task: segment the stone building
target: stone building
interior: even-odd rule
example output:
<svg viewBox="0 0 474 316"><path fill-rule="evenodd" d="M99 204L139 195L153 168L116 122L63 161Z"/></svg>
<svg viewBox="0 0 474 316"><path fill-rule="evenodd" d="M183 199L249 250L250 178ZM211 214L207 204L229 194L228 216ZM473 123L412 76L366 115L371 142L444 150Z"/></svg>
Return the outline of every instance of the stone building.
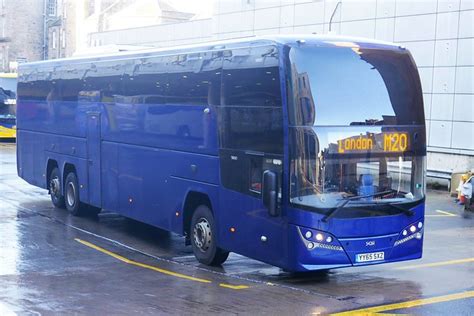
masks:
<svg viewBox="0 0 474 316"><path fill-rule="evenodd" d="M17 62L35 61L43 59L43 45L44 41L43 22L43 16L44 4L42 0L5 0L0 2L0 72L7 72L15 70Z"/></svg>

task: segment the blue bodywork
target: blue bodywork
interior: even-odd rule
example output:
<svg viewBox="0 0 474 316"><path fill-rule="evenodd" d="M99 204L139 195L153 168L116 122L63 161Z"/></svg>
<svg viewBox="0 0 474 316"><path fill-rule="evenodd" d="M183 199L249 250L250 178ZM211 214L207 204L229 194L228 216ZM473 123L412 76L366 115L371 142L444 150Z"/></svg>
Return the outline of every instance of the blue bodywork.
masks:
<svg viewBox="0 0 474 316"><path fill-rule="evenodd" d="M111 59L134 63L143 58L174 54L188 54L264 46L275 47L279 53L279 71L281 91L286 91L287 64L285 51L290 47L299 45L293 36L218 43L174 50L126 53L116 56L62 60L26 64L20 66L17 113L18 175L37 187L48 188L48 170L57 165L64 178L66 170L75 169L79 181L81 201L179 234L185 234L189 197L198 194L207 198L211 205L218 228L218 247L293 271L300 271L344 267L363 264L355 262L355 253L385 251L385 260L374 263L392 262L420 258L422 253L422 230L417 231L420 235L396 246L397 240L403 239L402 232L406 227L424 221L424 201L413 208L414 216L398 215L357 218L333 218L325 224L322 214L308 210L296 208L289 203L289 149L287 95L282 92L283 122L282 185L280 216L271 217L258 195L245 194L222 186L217 113L216 106L203 103L192 106L182 105L167 101L151 103L136 99L116 99L113 107L100 92L86 92L76 100L56 99L49 95L43 101L29 96L28 85L42 76L48 81L60 80L54 76L55 69L67 66L66 76L69 72L87 82L89 76L73 73L85 64L100 64ZM314 237L319 232L332 237L331 246L319 245L308 251L307 243L316 241L303 236L309 229ZM319 46L332 46L331 42L341 39L320 38L308 36L306 42ZM395 50L399 48L383 43L365 42L357 44L363 47ZM124 75L133 76L133 65L124 70ZM376 241L374 246L366 246L369 241ZM187 69L190 74L196 69Z"/></svg>

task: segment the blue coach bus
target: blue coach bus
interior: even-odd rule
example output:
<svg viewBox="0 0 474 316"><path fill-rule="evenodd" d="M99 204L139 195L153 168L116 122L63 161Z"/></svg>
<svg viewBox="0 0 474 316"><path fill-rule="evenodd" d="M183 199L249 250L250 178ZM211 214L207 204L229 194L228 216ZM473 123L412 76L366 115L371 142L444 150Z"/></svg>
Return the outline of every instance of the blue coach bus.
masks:
<svg viewBox="0 0 474 316"><path fill-rule="evenodd" d="M220 42L168 49L121 53L116 55L37 62L21 65L19 72L17 123L18 175L30 183L49 190L54 206L65 208L74 215L106 209L184 236L199 262L210 265L222 264L231 251L292 271L304 271L400 261L421 258L422 252L425 192L425 126L421 85L415 64L408 50L392 44L358 39L314 36L296 37L281 36Z"/></svg>

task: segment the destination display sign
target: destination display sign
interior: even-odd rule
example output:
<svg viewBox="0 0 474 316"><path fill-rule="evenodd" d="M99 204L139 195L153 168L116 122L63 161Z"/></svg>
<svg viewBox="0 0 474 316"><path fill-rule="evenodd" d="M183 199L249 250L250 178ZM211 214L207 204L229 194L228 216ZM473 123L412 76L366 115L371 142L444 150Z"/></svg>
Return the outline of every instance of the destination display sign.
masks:
<svg viewBox="0 0 474 316"><path fill-rule="evenodd" d="M405 132L385 132L381 133L368 133L337 140L337 144L331 144L329 147L329 152L341 154L360 153L369 152L402 153L409 149L409 135Z"/></svg>

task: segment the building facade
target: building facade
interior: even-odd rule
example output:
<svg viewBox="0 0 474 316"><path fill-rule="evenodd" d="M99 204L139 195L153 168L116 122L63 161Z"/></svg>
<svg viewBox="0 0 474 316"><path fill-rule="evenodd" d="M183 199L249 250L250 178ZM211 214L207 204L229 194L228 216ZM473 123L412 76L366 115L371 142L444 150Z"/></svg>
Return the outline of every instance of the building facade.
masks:
<svg viewBox="0 0 474 316"><path fill-rule="evenodd" d="M213 40L245 37L269 34L331 34L357 36L395 42L410 49L417 64L422 81L428 137L428 168L443 173L474 168L474 15L474 0L376 0L372 1L342 0L224 0L215 2L212 19L198 20L137 28L90 33L90 43L165 46L193 43Z"/></svg>
<svg viewBox="0 0 474 316"><path fill-rule="evenodd" d="M40 60L43 58L43 40L44 36L43 29L43 13L44 5L42 0L5 0L0 2L0 72L6 72L15 71L17 63Z"/></svg>

